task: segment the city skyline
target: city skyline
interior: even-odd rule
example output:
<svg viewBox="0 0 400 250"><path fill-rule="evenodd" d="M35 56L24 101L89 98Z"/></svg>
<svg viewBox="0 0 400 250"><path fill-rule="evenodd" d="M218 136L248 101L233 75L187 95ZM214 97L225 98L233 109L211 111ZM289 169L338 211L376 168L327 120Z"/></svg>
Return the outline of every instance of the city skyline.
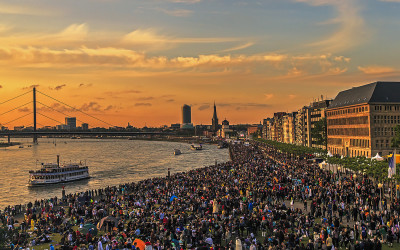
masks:
<svg viewBox="0 0 400 250"><path fill-rule="evenodd" d="M376 81L395 81L399 79L400 63L395 60L400 53L396 45L400 23L397 16L400 2L395 0L366 1L356 0L312 0L254 1L165 0L133 1L114 0L69 2L52 2L39 0L34 3L30 1L3 1L0 5L0 61L2 65L0 81L0 97L4 100L28 91L32 86L73 106L118 126L126 126L129 122L136 127L168 125L182 120L180 108L185 102L192 106L192 124L211 124L214 99L219 113L233 124L246 123L258 123L278 111L294 111L320 97L334 98L339 91ZM31 111L32 107L26 106L14 111L7 121ZM42 100L45 104L64 112L50 100ZM0 113L16 106L11 103L0 109ZM97 121L92 122L84 120L92 126L106 126ZM57 125L53 120L43 121L52 125Z"/></svg>

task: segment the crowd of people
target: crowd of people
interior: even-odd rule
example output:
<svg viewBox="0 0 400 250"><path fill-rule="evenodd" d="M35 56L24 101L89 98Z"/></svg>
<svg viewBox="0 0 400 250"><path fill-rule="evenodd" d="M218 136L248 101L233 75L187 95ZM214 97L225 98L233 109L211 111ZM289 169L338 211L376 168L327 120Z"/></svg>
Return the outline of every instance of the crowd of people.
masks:
<svg viewBox="0 0 400 250"><path fill-rule="evenodd" d="M333 173L320 168L314 163L310 163L305 159L291 159L262 143L254 142L248 144L230 144L231 161L172 175L164 178L154 178L132 183L76 194L67 195L59 199L55 198L29 203L25 208L7 208L1 213L0 218L6 228L5 235L8 245L18 249L34 249L39 244L44 244L59 236L60 240L51 244L50 249L169 249L340 249L381 249L384 244L391 246L400 239L399 220L400 206L396 198L391 202L386 202L387 196L381 198L373 181L366 176L361 176L356 179L351 175ZM19 223L15 223L18 209L24 210L24 215Z"/></svg>

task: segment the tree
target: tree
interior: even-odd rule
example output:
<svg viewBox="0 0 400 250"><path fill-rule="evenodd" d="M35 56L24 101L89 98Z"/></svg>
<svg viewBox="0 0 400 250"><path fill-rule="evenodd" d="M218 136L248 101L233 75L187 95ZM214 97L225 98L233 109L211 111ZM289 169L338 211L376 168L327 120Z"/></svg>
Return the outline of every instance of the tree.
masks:
<svg viewBox="0 0 400 250"><path fill-rule="evenodd" d="M315 122L313 127L311 130L311 137L314 142L318 145L323 145L326 149L327 145L327 122L326 118L321 118L319 121Z"/></svg>
<svg viewBox="0 0 400 250"><path fill-rule="evenodd" d="M400 144L400 125L397 125L395 128L395 136L392 138L391 143L391 147L396 148L398 148Z"/></svg>

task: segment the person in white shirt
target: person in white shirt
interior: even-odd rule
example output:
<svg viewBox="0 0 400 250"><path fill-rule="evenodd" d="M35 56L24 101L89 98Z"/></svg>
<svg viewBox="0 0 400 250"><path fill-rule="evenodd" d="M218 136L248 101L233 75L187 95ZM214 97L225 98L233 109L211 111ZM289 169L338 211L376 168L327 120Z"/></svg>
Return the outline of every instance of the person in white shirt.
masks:
<svg viewBox="0 0 400 250"><path fill-rule="evenodd" d="M101 241L101 240L98 241L98 245L97 249L99 250L103 250L103 245Z"/></svg>

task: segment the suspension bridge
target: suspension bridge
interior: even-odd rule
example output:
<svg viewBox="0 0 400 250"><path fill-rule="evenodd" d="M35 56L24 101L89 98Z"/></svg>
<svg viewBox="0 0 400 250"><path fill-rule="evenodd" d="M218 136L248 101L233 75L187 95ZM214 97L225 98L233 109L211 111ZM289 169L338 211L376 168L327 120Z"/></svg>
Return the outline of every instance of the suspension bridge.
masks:
<svg viewBox="0 0 400 250"><path fill-rule="evenodd" d="M0 127L1 126L10 125L26 117L32 116L32 122L25 126L30 128L29 129L21 130L4 130L0 131L0 137L8 137L8 143L10 143L12 137L32 137L35 144L38 142L38 137L55 136L126 136L149 135L157 135L164 134L161 132L151 132L113 131L92 131L72 129L62 130L48 130L44 131L38 130L38 125L44 127L46 126L38 122L38 117L42 117L51 120L59 125L65 125L65 124L48 115L38 111L38 103L40 106L48 111L53 111L63 115L67 118L72 117L71 115L64 112L59 108L44 103L44 101L36 99L38 94L67 108L70 112L79 113L85 118L86 117L111 127L117 127L110 123L94 116L80 109L74 107L68 104L40 91L33 87L32 90L16 96L7 100L0 102L0 111L4 104L20 99L23 97L32 94L32 100L21 105L18 104L5 112L0 113L0 121L1 121L14 111L21 111L29 105L32 105L32 111L29 113L30 109L26 109L27 113L5 122L0 122ZM83 122L82 118L76 118L77 121L91 125L87 122Z"/></svg>

